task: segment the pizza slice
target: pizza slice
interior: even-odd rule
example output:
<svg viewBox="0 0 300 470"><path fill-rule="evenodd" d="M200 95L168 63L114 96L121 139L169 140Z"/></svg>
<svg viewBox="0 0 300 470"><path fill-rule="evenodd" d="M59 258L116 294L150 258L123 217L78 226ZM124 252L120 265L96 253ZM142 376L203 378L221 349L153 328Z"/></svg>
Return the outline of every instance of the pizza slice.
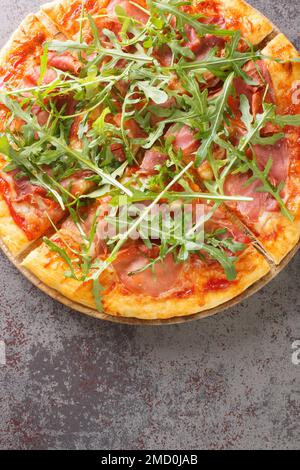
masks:
<svg viewBox="0 0 300 470"><path fill-rule="evenodd" d="M34 15L29 15L21 24L1 52L0 61L1 89L9 87L22 87L28 85L26 82L26 72L33 71L40 59L43 53L43 44L45 40L54 38L49 32L37 19ZM1 192L0 199L0 231L1 237L10 250L15 254L28 245L29 239L22 227L21 218L18 218L17 211L13 216L8 203L9 199L9 183L0 177ZM8 112L7 108L2 103L0 107L1 119L1 132L5 132ZM20 119L11 119L9 124L11 128L17 129L20 124ZM4 168L7 162L4 155L0 155L0 168ZM29 184L27 184L27 195L32 191L28 191ZM11 179L9 174L6 174L7 180Z"/></svg>
<svg viewBox="0 0 300 470"><path fill-rule="evenodd" d="M69 53L59 54L50 51L47 55L47 66L41 75L41 58L45 56L44 43L55 38L62 39L62 35L52 26L51 30L46 29L34 15L30 15L23 22L8 44L2 51L0 68L1 78L1 122L0 129L2 133L0 168L0 233L4 242L11 252L15 255L26 249L29 244L41 236L51 227L51 223L57 223L63 216L65 212L57 191L49 192L46 180L50 178L50 168L45 159L43 168L38 168L29 161L30 148L37 148L38 130L47 125L50 113L46 108L46 97L42 104L38 104L37 95L30 96L34 89L38 94L40 89L35 90L41 78L41 87L52 87L52 82L56 81L59 71L74 73L79 71L78 60ZM76 194L91 185L85 181L86 171L79 170L75 175L69 172L63 182L64 192ZM73 104L71 96L56 98L57 110L64 108L64 115L72 112ZM13 99L25 103L22 109ZM12 105L10 110L8 102ZM10 143L7 136L10 135Z"/></svg>
<svg viewBox="0 0 300 470"><path fill-rule="evenodd" d="M234 126L234 133L240 133L241 138L239 146L246 149L246 154L240 156L240 166L225 178L224 193L228 195L242 194L253 197L253 201L249 203L229 203L230 206L244 223L248 226L277 264L292 250L299 240L300 230L299 218L300 158L299 148L300 134L300 101L297 97L300 75L300 62L290 62L289 59L299 57L295 49L281 33L261 52L266 56L288 61L284 64L275 60L265 60L257 63L258 70L263 78L266 86L250 87L240 82L236 84L238 92L244 95L241 107L243 114L243 128ZM253 64L247 64L249 74L253 73L259 83L259 78ZM234 149L229 150L229 153L233 159ZM259 132L255 131L255 126L261 128ZM276 117L272 112L275 105ZM249 145L245 145L250 136ZM265 98L265 103L262 108L262 102ZM223 175L227 172L225 168Z"/></svg>
<svg viewBox="0 0 300 470"><path fill-rule="evenodd" d="M156 206L155 216L145 218L145 212L150 207L146 204L138 209L144 216L139 215L140 224L136 225L136 218L131 218L126 233L114 231L117 221L122 228L125 220L123 215L118 219L111 196L97 201L89 208L83 208L80 221L70 218L63 224L61 229L29 254L21 264L48 286L54 289L76 302L112 315L145 319L164 319L177 316L188 315L213 308L234 298L267 274L270 268L263 256L253 246L249 237L229 219L223 206L215 207L204 198L192 207L201 213L204 230L189 238L185 229L181 233L184 240L179 237L178 225L175 236L173 230L167 238L166 229L174 226L177 219L168 219L165 206L161 205ZM153 223L158 220L160 211L165 221L159 225ZM137 229L137 234L144 237L133 237L133 223ZM149 221L153 222L148 237L146 231ZM191 228L196 228L197 219L192 223Z"/></svg>

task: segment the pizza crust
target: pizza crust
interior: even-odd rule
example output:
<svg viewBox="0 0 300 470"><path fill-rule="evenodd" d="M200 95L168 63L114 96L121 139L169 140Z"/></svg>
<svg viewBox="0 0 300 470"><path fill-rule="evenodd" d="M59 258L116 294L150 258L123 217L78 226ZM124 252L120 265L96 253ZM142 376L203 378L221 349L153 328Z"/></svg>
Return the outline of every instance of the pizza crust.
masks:
<svg viewBox="0 0 300 470"><path fill-rule="evenodd" d="M62 37L56 28L48 26L47 28L42 24L36 15L28 15L22 22L17 30L13 34L9 40L0 51L0 75L4 76L7 74L11 75L10 82L17 87L19 82L22 78L24 71L26 68L30 69L40 57L43 51L43 44L46 40L50 40L54 38L62 38Z"/></svg>
<svg viewBox="0 0 300 470"><path fill-rule="evenodd" d="M274 25L261 13L243 0L221 0L222 9L227 25L228 29L239 29L241 32L243 37L253 45L258 45L268 36L274 31Z"/></svg>
<svg viewBox="0 0 300 470"><path fill-rule="evenodd" d="M40 17L43 23L42 17L50 19L60 31L69 39L75 39L80 29L80 19L82 12L82 4L87 12L92 15L97 13L109 3L109 0L60 0L58 1L53 1L42 5L40 12Z"/></svg>
<svg viewBox="0 0 300 470"><path fill-rule="evenodd" d="M16 51L30 39L32 35L32 30L35 31L36 17L32 13L25 18L11 36L7 43L2 47L0 54L0 61L3 66L11 63L11 58L15 55Z"/></svg>
<svg viewBox="0 0 300 470"><path fill-rule="evenodd" d="M298 62L282 64L271 60L266 60L268 69L272 79L276 95L279 112L283 113L290 104L292 100L293 87L293 83L300 80L300 63ZM288 60L292 58L299 58L300 56L294 46L284 34L280 33L272 40L268 44L262 51L264 55L285 60ZM300 112L300 103L298 103L297 112Z"/></svg>
<svg viewBox="0 0 300 470"><path fill-rule="evenodd" d="M249 247L240 257L236 265L238 275L236 280L230 283L229 287L211 290L206 289L207 282L216 275L215 271L210 272L205 265L196 272L192 273L197 292L196 295L184 298L176 298L176 296L165 299L155 299L148 297L134 295L130 294L124 295L122 287L118 285L110 292L104 295L103 304L106 313L113 315L119 315L125 317L133 317L150 320L186 316L209 310L233 299L245 291L252 285L265 276L270 270L269 265L262 255L256 251L254 247Z"/></svg>
<svg viewBox="0 0 300 470"><path fill-rule="evenodd" d="M300 233L299 229L295 223L291 222L280 213L265 213L261 219L260 234L257 239L267 253L277 265L289 254L299 241L300 237Z"/></svg>
<svg viewBox="0 0 300 470"><path fill-rule="evenodd" d="M0 237L3 241L11 253L15 256L19 255L23 251L31 244L27 238L25 234L16 224L11 216L7 205L5 201L0 197Z"/></svg>
<svg viewBox="0 0 300 470"><path fill-rule="evenodd" d="M119 281L113 269L108 270L100 277L101 285L105 287L102 296L104 312L113 316L132 317L148 320L159 319L164 319L181 316L185 316L211 309L236 297L264 276L269 273L270 267L264 257L253 246L249 246L240 256L236 266L238 275L236 281L225 283L225 287L208 289L209 282L219 278L224 279L224 273L221 267L215 264L210 267L204 263L192 268L187 267L179 283L185 282L185 277L193 284L194 288L190 294L182 294L180 287L158 298L129 292ZM37 277L40 281L73 301L93 309L96 308L91 282L82 282L65 277L65 272L69 270L68 266L60 256L49 249L47 244L43 243L34 250L23 260L22 265ZM63 238L68 244L72 242L63 233ZM58 239L56 233L54 240Z"/></svg>

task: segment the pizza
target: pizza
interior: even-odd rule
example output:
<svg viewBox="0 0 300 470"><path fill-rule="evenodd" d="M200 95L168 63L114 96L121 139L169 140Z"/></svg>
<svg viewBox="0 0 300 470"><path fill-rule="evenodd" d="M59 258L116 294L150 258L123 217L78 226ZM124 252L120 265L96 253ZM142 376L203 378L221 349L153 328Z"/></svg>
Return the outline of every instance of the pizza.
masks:
<svg viewBox="0 0 300 470"><path fill-rule="evenodd" d="M45 4L37 14L27 17L0 54L0 238L12 255L41 282L72 301L108 315L152 320L186 316L212 309L234 299L268 275L297 245L300 235L300 62L296 49L264 16L242 0L162 0L63 0Z"/></svg>

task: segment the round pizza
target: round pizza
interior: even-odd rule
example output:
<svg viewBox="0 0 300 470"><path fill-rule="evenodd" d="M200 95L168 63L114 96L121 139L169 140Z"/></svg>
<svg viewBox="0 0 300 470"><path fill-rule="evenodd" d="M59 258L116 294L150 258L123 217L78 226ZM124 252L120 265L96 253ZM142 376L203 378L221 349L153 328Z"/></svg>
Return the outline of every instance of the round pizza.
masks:
<svg viewBox="0 0 300 470"><path fill-rule="evenodd" d="M300 233L300 58L293 45L261 14L242 0L60 0L44 5L39 12L26 18L0 54L0 238L14 258L44 284L72 301L108 315L152 320L185 316L209 310L237 297L270 273L298 244Z"/></svg>

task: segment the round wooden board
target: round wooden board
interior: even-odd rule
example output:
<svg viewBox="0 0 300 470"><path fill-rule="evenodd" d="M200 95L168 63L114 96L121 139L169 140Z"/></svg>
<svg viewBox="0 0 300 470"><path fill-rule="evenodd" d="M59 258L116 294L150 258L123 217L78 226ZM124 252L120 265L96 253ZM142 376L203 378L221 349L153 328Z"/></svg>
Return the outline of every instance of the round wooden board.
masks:
<svg viewBox="0 0 300 470"><path fill-rule="evenodd" d="M270 282L286 267L296 254L300 247L300 241L282 262L279 266L271 265L271 269L268 274L241 294L233 299L215 308L192 315L172 318L163 320L144 320L133 318L114 316L99 312L93 309L86 307L67 298L55 290L42 283L40 280L21 265L21 260L11 254L0 238L0 247L7 257L28 280L46 294L68 307L74 310L87 315L91 317L116 323L135 325L165 325L185 323L209 317L222 312L227 309L231 308L241 302L245 300L260 290Z"/></svg>
<svg viewBox="0 0 300 470"><path fill-rule="evenodd" d="M72 309L91 317L116 323L135 325L167 325L184 323L206 318L215 315L233 307L251 296L267 285L270 282L285 268L294 257L300 248L300 241L281 263L278 267L270 262L271 269L269 273L238 296L231 300L219 306L212 309L200 312L200 313L188 316L176 317L163 320L145 320L134 318L109 315L84 306L67 298L55 290L49 287L41 281L24 267L21 265L22 259L12 255L7 248L0 238L0 247L8 258L25 277L35 286L55 300ZM277 35L282 32L272 23L274 30L261 44L261 49Z"/></svg>

